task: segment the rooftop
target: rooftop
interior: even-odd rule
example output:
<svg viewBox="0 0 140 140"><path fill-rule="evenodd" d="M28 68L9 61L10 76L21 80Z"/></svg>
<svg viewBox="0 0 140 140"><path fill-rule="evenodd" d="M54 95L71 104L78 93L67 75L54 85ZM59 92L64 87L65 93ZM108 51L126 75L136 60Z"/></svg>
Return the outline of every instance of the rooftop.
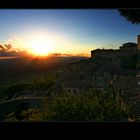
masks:
<svg viewBox="0 0 140 140"><path fill-rule="evenodd" d="M125 43L124 42L123 47L136 47L137 45L138 44L131 42L127 42L129 43Z"/></svg>

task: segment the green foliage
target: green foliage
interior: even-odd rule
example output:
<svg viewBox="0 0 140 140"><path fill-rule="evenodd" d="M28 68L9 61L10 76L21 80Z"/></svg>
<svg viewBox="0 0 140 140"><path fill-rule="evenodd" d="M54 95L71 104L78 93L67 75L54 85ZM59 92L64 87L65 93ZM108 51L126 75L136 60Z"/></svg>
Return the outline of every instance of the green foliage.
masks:
<svg viewBox="0 0 140 140"><path fill-rule="evenodd" d="M4 121L9 122L17 122L21 121L32 122L41 121L41 118L39 110L40 109L30 108L27 110L23 110L20 115L20 119L17 119L17 115L16 117L15 113L10 113L6 118Z"/></svg>
<svg viewBox="0 0 140 140"><path fill-rule="evenodd" d="M78 96L66 93L64 93L60 96L55 97L53 101L50 103L46 103L43 110L42 117L43 120L52 121L127 121L129 116L129 113L126 108L122 107L116 102L116 98L112 95L107 94L103 92L101 92L98 94L95 93L91 94L80 95Z"/></svg>
<svg viewBox="0 0 140 140"><path fill-rule="evenodd" d="M1 86L0 89L0 99L1 101L5 100L9 100L10 99L18 92L29 90L29 91L40 90L46 90L51 89L51 88L54 84L55 80L55 76L50 74L49 75L35 78L32 78L26 81L22 80L17 81L10 84L6 84Z"/></svg>
<svg viewBox="0 0 140 140"><path fill-rule="evenodd" d="M23 110L20 115L22 119L22 121L27 121L32 122L41 121L41 119L39 109L31 108L27 109L29 110Z"/></svg>
<svg viewBox="0 0 140 140"><path fill-rule="evenodd" d="M38 78L33 80L31 84L29 85L28 89L31 90L47 90L53 86L54 82L54 81L53 77L44 78L42 77L43 78Z"/></svg>
<svg viewBox="0 0 140 140"><path fill-rule="evenodd" d="M9 86L5 92L8 96L8 99L11 99L15 94L16 93L22 91L24 91L28 85L29 84L23 83L16 83L18 84L14 84L10 86Z"/></svg>
<svg viewBox="0 0 140 140"><path fill-rule="evenodd" d="M10 122L18 122L19 121L16 117L14 113L9 113L11 114L7 115L6 119L3 121Z"/></svg>
<svg viewBox="0 0 140 140"><path fill-rule="evenodd" d="M110 92L104 92L100 90L95 90L92 92L88 92L84 94L78 95L70 94L63 92L61 95L57 96L55 94L54 99L48 101L44 101L44 105L40 110L35 108L30 108L27 110L23 110L20 114L20 119L17 119L17 118L14 113L9 114L6 118L5 121L25 121L30 122L43 121L97 121L95 122L104 121L130 121L130 113L127 107L124 104L123 106L119 104L118 103L115 96L114 95L109 93Z"/></svg>

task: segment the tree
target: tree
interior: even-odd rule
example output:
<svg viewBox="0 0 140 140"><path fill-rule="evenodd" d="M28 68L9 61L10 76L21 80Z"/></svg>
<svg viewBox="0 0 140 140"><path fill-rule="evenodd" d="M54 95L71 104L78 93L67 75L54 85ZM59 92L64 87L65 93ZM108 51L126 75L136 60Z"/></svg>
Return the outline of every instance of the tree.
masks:
<svg viewBox="0 0 140 140"><path fill-rule="evenodd" d="M133 24L139 24L140 22L140 9L119 9L120 15L123 16L129 21Z"/></svg>

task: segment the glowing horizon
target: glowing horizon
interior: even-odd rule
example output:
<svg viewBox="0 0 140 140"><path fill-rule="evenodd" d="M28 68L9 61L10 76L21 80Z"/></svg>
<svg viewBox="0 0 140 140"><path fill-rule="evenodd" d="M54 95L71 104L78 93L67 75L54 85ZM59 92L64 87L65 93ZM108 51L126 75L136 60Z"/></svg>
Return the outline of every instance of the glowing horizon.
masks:
<svg viewBox="0 0 140 140"><path fill-rule="evenodd" d="M23 37L18 37L15 35L14 35L9 39L8 43L9 43L13 46L12 49L12 50L21 51L25 51L30 54L36 56L46 56L53 53L70 54L74 55L83 54L88 57L90 56L90 52L93 48L93 46L91 46L72 41L58 34L54 33L36 32L34 32L27 35L21 36Z"/></svg>
<svg viewBox="0 0 140 140"><path fill-rule="evenodd" d="M45 56L51 53L57 53L74 54L72 55L81 54L85 54L85 56L90 56L90 51L94 49L103 48L114 48L116 49L124 43L129 42L136 42L136 37L139 33L140 25L133 25L120 15L117 9L106 9L108 10L102 9L76 9L68 10L64 9L60 10L30 10L8 10L0 9L0 20L1 18L0 26L1 30L0 35L0 43L3 44L11 43L13 47L11 50L21 51L25 50L32 55L38 55Z"/></svg>

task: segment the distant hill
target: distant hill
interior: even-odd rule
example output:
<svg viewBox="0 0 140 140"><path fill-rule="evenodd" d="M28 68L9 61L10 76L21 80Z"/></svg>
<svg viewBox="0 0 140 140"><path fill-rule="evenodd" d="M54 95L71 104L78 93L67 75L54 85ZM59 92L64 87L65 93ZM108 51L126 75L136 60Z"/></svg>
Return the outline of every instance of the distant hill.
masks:
<svg viewBox="0 0 140 140"><path fill-rule="evenodd" d="M61 68L66 66L68 64L73 62L77 62L81 60L86 59L86 57L45 57L47 58L33 57L0 57L0 80L5 79L6 81L6 79L19 77L25 75L37 74L41 73L45 73L49 71L53 71L61 69Z"/></svg>

